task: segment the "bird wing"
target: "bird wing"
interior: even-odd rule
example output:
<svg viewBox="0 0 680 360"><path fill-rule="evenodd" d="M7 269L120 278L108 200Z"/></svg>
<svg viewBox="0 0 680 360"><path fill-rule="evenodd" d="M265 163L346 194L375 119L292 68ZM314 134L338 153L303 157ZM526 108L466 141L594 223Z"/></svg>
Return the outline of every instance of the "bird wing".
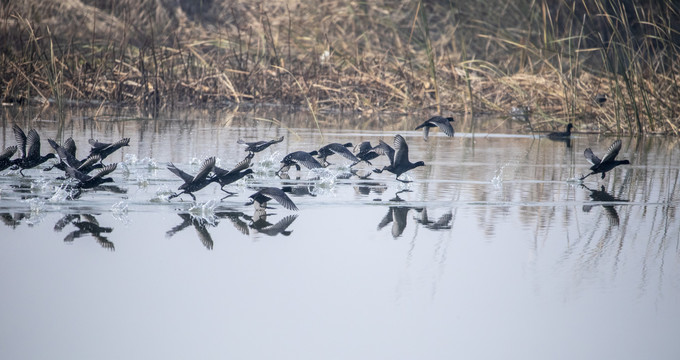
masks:
<svg viewBox="0 0 680 360"><path fill-rule="evenodd" d="M584 155L588 162L589 162L593 165L599 165L601 162L601 160L594 154L590 148L588 148L584 150Z"/></svg>
<svg viewBox="0 0 680 360"><path fill-rule="evenodd" d="M66 151L75 157L76 155L76 145L74 141L70 136L62 145L62 147L64 147Z"/></svg>
<svg viewBox="0 0 680 360"><path fill-rule="evenodd" d="M101 158L99 155L93 155L89 156L84 160L83 161L78 168L79 171L83 171L83 170L91 167L95 164L99 162L100 162Z"/></svg>
<svg viewBox="0 0 680 360"><path fill-rule="evenodd" d="M369 141L365 141L359 144L360 145L355 146L354 151L360 154L366 153L372 150L372 147Z"/></svg>
<svg viewBox="0 0 680 360"><path fill-rule="evenodd" d="M394 138L394 160L393 164L405 164L409 162L408 155L408 146L405 140L401 135L397 134Z"/></svg>
<svg viewBox="0 0 680 360"><path fill-rule="evenodd" d="M621 140L619 139L615 141L614 141L605 154L600 162L605 163L614 160L618 154L621 148L622 144Z"/></svg>
<svg viewBox="0 0 680 360"><path fill-rule="evenodd" d="M83 183L89 181L92 177L88 175L83 173L72 167L66 167L66 173L68 173L70 177L72 177L78 180Z"/></svg>
<svg viewBox="0 0 680 360"><path fill-rule="evenodd" d="M377 226L377 230L380 230L391 222L393 221L393 209L391 206L388 210L387 214L383 217Z"/></svg>
<svg viewBox="0 0 680 360"><path fill-rule="evenodd" d="M205 160L202 165L198 173L193 177L193 181L195 181L203 179L207 177L208 175L213 169L215 165L215 157L210 157Z"/></svg>
<svg viewBox="0 0 680 360"><path fill-rule="evenodd" d="M35 129L31 129L28 133L26 143L28 148L27 151L27 157L34 159L38 159L40 156L40 137Z"/></svg>
<svg viewBox="0 0 680 360"><path fill-rule="evenodd" d="M447 136L452 137L454 136L454 130L450 122L447 118L439 117L437 117L437 118L433 120L431 118L431 122L437 126L440 130L444 132Z"/></svg>
<svg viewBox="0 0 680 360"><path fill-rule="evenodd" d="M199 238L204 246L209 250L212 250L213 248L214 243L211 236L207 230L205 222L199 221L195 221L194 226Z"/></svg>
<svg viewBox="0 0 680 360"><path fill-rule="evenodd" d="M105 166L95 174L92 178L102 178L107 175L114 171L117 167L117 163L114 163L109 165Z"/></svg>
<svg viewBox="0 0 680 360"><path fill-rule="evenodd" d="M349 160L356 162L360 161L355 155L351 153L351 151L341 144L336 143L328 144L328 148L334 153L342 156Z"/></svg>
<svg viewBox="0 0 680 360"><path fill-rule="evenodd" d="M294 222L298 215L294 214L295 215L289 215L283 218L275 224L259 230L258 231L265 234L273 236L283 232Z"/></svg>
<svg viewBox="0 0 680 360"><path fill-rule="evenodd" d="M375 150L378 154L387 156L391 164L393 164L395 150L389 145L382 140L379 140L379 144L374 147L373 150Z"/></svg>
<svg viewBox="0 0 680 360"><path fill-rule="evenodd" d="M111 145L111 143L103 143L93 139L89 139L88 142L91 146L92 147L91 152L94 151L100 151L107 147Z"/></svg>
<svg viewBox="0 0 680 360"><path fill-rule="evenodd" d="M239 172L246 169L250 167L251 163L251 159L254 157L252 155L248 155L248 156L238 163L237 163L233 169L228 172L229 173L234 173Z"/></svg>
<svg viewBox="0 0 680 360"><path fill-rule="evenodd" d="M287 196L283 190L277 188L273 188L265 188L260 190L260 194L267 196L275 200L285 208L289 210L297 211L298 209L292 200Z"/></svg>
<svg viewBox="0 0 680 360"><path fill-rule="evenodd" d="M80 164L78 162L76 158L68 152L66 148L57 144L53 139L48 139L47 141L52 148L57 151L58 156L61 161L70 167L78 168Z"/></svg>
<svg viewBox="0 0 680 360"><path fill-rule="evenodd" d="M188 183L192 181L194 177L187 173L177 168L174 164L170 163L169 164L166 168L174 174L178 176L186 183Z"/></svg>
<svg viewBox="0 0 680 360"><path fill-rule="evenodd" d="M11 145L13 146L6 147L0 154L0 161L5 160L7 160L11 158L17 150L17 146L15 145Z"/></svg>
<svg viewBox="0 0 680 360"><path fill-rule="evenodd" d="M26 151L26 136L22 129L17 125L15 123L12 128L14 133L15 138L19 152L19 156L22 158L25 158L27 154Z"/></svg>
<svg viewBox="0 0 680 360"><path fill-rule="evenodd" d="M293 160L301 164L309 169L319 168L323 167L313 156L306 152L302 151L298 151L292 153L287 156L291 160Z"/></svg>

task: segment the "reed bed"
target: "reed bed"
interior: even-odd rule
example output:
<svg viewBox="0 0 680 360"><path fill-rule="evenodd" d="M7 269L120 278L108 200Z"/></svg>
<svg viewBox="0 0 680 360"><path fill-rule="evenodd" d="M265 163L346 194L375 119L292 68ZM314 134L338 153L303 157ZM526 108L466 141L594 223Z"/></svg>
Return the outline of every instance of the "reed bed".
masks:
<svg viewBox="0 0 680 360"><path fill-rule="evenodd" d="M153 0L132 1L74 0L52 1L27 0L0 4L0 95L5 105L35 101L60 107L71 102L133 105L154 109L202 105L229 106L245 102L301 105L313 111L358 111L366 114L389 113L413 114L486 113L509 114L511 107L529 106L533 130L550 130L572 121L580 131L629 134L658 133L680 135L679 51L680 47L680 5L669 1L651 2L615 0L472 1L462 3L445 1L277 1L177 1ZM606 103L597 103L597 95L606 95Z"/></svg>

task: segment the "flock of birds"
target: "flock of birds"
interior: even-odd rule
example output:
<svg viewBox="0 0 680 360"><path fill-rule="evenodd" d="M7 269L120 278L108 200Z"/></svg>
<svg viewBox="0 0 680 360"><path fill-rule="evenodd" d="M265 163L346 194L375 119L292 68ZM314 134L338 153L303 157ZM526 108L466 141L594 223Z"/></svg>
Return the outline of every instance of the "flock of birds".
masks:
<svg viewBox="0 0 680 360"><path fill-rule="evenodd" d="M76 157L76 144L70 137L62 144L57 144L53 139L48 139L48 144L57 152L41 155L40 137L35 129L31 129L27 135L16 123L13 127L16 144L5 148L0 154L0 171L7 169L18 170L21 175L25 177L24 170L34 168L51 159L58 159L57 163L43 170L58 169L64 171L65 177L74 179L70 185L74 191L72 197L77 199L83 189L91 189L114 180L107 176L117 169L116 162L106 165L102 162L110 155L121 148L129 145L130 139L125 138L113 143L103 143L92 139L88 140L91 148L88 156L82 159ZM359 176L351 167L362 162L372 166L371 161L383 155L389 160L389 165L373 169L373 173L391 172L399 182L410 182L399 178L406 172L426 164L422 161L410 162L407 142L400 134L394 136L392 147L381 139L375 147L365 140L351 151L353 144L332 143L313 151L295 151L284 156L277 174L288 171L292 166L299 170L302 166L308 169L321 169L331 164L327 160L330 156L339 155L351 161L350 173ZM203 161L198 172L192 175L169 163L167 169L183 180L177 192L171 195L170 199L186 194L196 200L194 193L203 189L213 183L218 184L227 197L236 194L223 188L253 173L251 166L255 154L283 141L283 137L274 140L249 142L238 140L239 144L243 144L248 155L231 169L224 169L217 166L215 157L209 157ZM590 173L580 178L581 181L591 175L600 174L603 180L607 173L619 165L629 164L629 160L615 160L621 149L621 140L615 140L600 160L590 148L585 149L584 156L591 164ZM291 188L264 187L251 195L249 204L253 204L256 210L266 210L268 201L275 200L286 209L295 211L299 209L286 193ZM423 138L427 141L430 129L436 127L449 137L453 137L455 132L451 124L455 120L451 117L433 116L414 129L423 129ZM567 139L571 137L572 124L567 124L566 131L550 133L547 137L554 140ZM16 152L18 157L12 159ZM94 170L99 170L91 175ZM361 178L367 178L370 174Z"/></svg>

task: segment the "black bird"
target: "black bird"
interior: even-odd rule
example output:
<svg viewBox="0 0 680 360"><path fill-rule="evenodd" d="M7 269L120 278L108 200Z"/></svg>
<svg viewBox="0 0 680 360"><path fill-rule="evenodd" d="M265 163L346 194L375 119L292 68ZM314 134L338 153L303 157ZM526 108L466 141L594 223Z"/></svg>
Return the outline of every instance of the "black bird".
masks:
<svg viewBox="0 0 680 360"><path fill-rule="evenodd" d="M401 135L397 134L394 138L394 148L392 148L381 140L380 141L380 145L375 149L384 153L390 160L390 166L385 166L381 169L374 169L373 172L380 173L386 170L396 175L396 180L403 182L410 182L408 181L399 179L400 175L414 168L426 165L422 160L415 163L410 163L408 156L408 147L406 141Z"/></svg>
<svg viewBox="0 0 680 360"><path fill-rule="evenodd" d="M354 150L356 152L355 156L361 161L363 161L370 165L372 165L370 161L380 156L381 155L374 150L369 141L364 141L355 147Z"/></svg>
<svg viewBox="0 0 680 360"><path fill-rule="evenodd" d="M437 127L442 131L449 137L454 137L454 130L451 123L455 121L453 117L449 117L445 118L440 116L434 116L424 122L420 125L414 129L417 130L423 128L423 136L425 141L429 140L428 139L429 133L430 128Z"/></svg>
<svg viewBox="0 0 680 360"><path fill-rule="evenodd" d="M117 150L125 146L129 146L130 138L124 138L114 143L102 143L96 140L92 139L88 141L91 146L90 155L99 155L102 161L107 157Z"/></svg>
<svg viewBox="0 0 680 360"><path fill-rule="evenodd" d="M588 147L584 152L584 156L592 165L590 168L591 172L587 175L581 177L580 180L583 180L591 175L601 173L601 177L603 180L607 172L619 165L629 164L629 160L615 160L622 146L621 140L616 140L609 148L601 160L597 156L593 154L592 150Z"/></svg>
<svg viewBox="0 0 680 360"><path fill-rule="evenodd" d="M353 165L361 161L347 148L349 147L353 147L353 143L347 143L343 144L337 143L331 143L320 148L317 152L318 153L317 158L321 159L324 166L330 165L326 158L334 154L338 154L344 157L349 160L353 161Z"/></svg>
<svg viewBox="0 0 680 360"><path fill-rule="evenodd" d="M72 167L67 167L66 170L70 177L77 179L77 183L75 187L79 189L90 189L100 185L104 183L113 182L114 180L108 176L108 178L104 177L114 171L117 167L117 163L115 163L102 167L96 174L92 176L83 173L76 169Z"/></svg>
<svg viewBox="0 0 680 360"><path fill-rule="evenodd" d="M238 144L242 144L246 146L245 150L251 153L255 153L260 152L264 150L270 146L274 144L282 142L284 138L282 135L280 138L267 141L246 142L240 138L237 142Z"/></svg>
<svg viewBox="0 0 680 360"><path fill-rule="evenodd" d="M13 145L13 146L6 147L1 153L0 151L0 171L4 170L8 168L14 163L11 159L10 161L11 158L17 150L17 146Z"/></svg>
<svg viewBox="0 0 680 360"><path fill-rule="evenodd" d="M573 124L569 123L568 125L567 123L566 131L562 132L552 132L547 135L548 138L554 140L560 140L571 137L571 129L573 128Z"/></svg>
<svg viewBox="0 0 680 360"><path fill-rule="evenodd" d="M196 198L192 193L202 189L213 182L213 178L208 176L213 169L215 164L215 157L210 157L204 161L198 173L194 176L191 175L177 168L174 164L170 163L167 168L173 173L181 178L185 182L177 189L183 191L173 194L168 198L171 199L186 193L190 195L195 202Z"/></svg>
<svg viewBox="0 0 680 360"><path fill-rule="evenodd" d="M310 152L300 151L295 151L285 156L281 161L282 167L276 172L286 171L291 166L295 166L297 170L300 170L300 165L302 165L309 169L322 168L324 167L312 156L319 154L315 151Z"/></svg>
<svg viewBox="0 0 680 360"><path fill-rule="evenodd" d="M227 196L235 195L237 193L230 192L224 189L224 186L228 185L235 182L248 175L253 173L253 170L249 168L251 160L253 157L254 153L250 152L246 158L237 164L233 169L229 170L223 169L214 165L213 170L214 175L211 179L215 182L219 183L221 187L219 188L223 191L228 194Z"/></svg>
<svg viewBox="0 0 680 360"><path fill-rule="evenodd" d="M63 145L58 145L53 139L48 139L48 142L52 148L56 151L60 162L49 168L43 169L46 171L56 168L66 172L67 167L71 167L76 169L82 173L86 174L95 169L102 168L101 159L99 155L91 155L82 160L78 160L75 156L75 144L71 138L68 138Z"/></svg>
<svg viewBox="0 0 680 360"><path fill-rule="evenodd" d="M266 209L267 202L273 199L275 200L285 208L289 210L297 211L298 209L291 199L285 193L285 189L281 189L272 187L267 187L258 191L250 196L251 202L246 204L247 205L253 204L256 210Z"/></svg>
<svg viewBox="0 0 680 360"><path fill-rule="evenodd" d="M607 94L597 94L594 99L595 103L598 105L602 106L608 99L608 98Z"/></svg>
<svg viewBox="0 0 680 360"><path fill-rule="evenodd" d="M27 137L20 127L14 124L13 129L20 157L16 159L12 162L16 167L22 169L18 172L24 177L23 170L35 167L43 163L49 159L55 158L55 154L51 153L41 156L40 153L40 138L36 130L32 128L28 133Z"/></svg>

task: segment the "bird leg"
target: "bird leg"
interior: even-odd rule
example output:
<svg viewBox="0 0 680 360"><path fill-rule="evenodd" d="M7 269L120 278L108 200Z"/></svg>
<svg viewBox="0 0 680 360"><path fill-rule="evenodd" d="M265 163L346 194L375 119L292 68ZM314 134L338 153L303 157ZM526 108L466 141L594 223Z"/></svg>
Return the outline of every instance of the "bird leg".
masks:
<svg viewBox="0 0 680 360"><path fill-rule="evenodd" d="M590 173L584 176L582 174L582 177L578 180L582 181L591 175L592 175L595 173L593 172Z"/></svg>

